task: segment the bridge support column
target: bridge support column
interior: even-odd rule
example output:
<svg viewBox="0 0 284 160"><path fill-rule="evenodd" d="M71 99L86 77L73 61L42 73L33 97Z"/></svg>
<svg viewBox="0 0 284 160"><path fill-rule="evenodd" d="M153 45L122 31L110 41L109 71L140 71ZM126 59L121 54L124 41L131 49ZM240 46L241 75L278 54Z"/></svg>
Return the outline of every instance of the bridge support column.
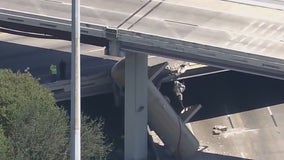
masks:
<svg viewBox="0 0 284 160"><path fill-rule="evenodd" d="M147 87L148 77L147 72L148 60L147 55L143 54L136 54L126 53L125 62L125 142L125 160L147 160L147 123L148 119L147 115L148 113L147 94L148 90Z"/></svg>
<svg viewBox="0 0 284 160"><path fill-rule="evenodd" d="M125 56L121 53L123 52L120 52L120 42L117 41L119 40L111 40L110 39L108 48L107 52L108 51L107 55L117 56L121 57Z"/></svg>

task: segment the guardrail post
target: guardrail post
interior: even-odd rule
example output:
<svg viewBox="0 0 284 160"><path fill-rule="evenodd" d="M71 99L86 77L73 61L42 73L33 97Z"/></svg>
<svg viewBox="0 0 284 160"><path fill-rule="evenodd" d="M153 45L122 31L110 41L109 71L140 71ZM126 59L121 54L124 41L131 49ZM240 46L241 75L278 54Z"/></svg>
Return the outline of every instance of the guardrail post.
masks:
<svg viewBox="0 0 284 160"><path fill-rule="evenodd" d="M117 28L106 28L105 32L105 36L109 41L109 43L107 47L106 54L108 55L117 56L121 57L124 56L120 51L120 42L121 41L117 40Z"/></svg>

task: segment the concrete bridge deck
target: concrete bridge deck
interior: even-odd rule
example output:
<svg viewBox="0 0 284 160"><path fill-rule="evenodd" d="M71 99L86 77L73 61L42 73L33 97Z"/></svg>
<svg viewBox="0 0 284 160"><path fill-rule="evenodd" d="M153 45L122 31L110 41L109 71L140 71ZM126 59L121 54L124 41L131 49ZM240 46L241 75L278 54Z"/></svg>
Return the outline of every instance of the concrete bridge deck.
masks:
<svg viewBox="0 0 284 160"><path fill-rule="evenodd" d="M284 58L282 53L283 47L283 11L272 7L265 7L257 5L250 5L228 1L214 0L193 1L181 0L162 0L152 1L140 0L142 1L122 0L118 5L116 0L110 0L107 2L100 0L91 1L85 0L81 4L82 18L82 34L106 39L110 41L110 54L120 54L124 52L152 54L190 61L194 61L209 65L281 79L284 79ZM48 0L35 1L12 0L1 3L0 14L1 12L0 20L3 22L36 27L53 30L70 32L70 10L71 4L69 0L47 1Z"/></svg>

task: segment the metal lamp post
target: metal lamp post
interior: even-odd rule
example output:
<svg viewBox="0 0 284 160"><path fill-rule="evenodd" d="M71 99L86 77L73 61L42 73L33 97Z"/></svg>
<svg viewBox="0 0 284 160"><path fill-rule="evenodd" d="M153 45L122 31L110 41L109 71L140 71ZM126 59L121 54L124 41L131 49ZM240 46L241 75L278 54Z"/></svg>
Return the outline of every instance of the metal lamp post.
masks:
<svg viewBox="0 0 284 160"><path fill-rule="evenodd" d="M71 128L71 141L70 156L71 160L80 160L81 158L81 139L80 135L81 121L81 88L80 68L80 0L72 0L72 42L71 75Z"/></svg>

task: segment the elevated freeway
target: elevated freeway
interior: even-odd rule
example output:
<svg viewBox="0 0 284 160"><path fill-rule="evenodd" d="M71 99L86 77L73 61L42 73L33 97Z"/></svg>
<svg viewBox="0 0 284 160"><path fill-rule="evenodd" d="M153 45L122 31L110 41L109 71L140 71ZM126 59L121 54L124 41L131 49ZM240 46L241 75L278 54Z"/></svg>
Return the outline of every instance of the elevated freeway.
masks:
<svg viewBox="0 0 284 160"><path fill-rule="evenodd" d="M283 44L283 12L281 9L267 6L251 5L229 1L206 0L202 1L188 1L184 0L138 1L123 0L118 4L116 0L104 1L94 0L96 1L83 1L82 8L82 34L103 39L108 43L109 54L118 56L127 53L138 53L136 54L127 54L125 66L126 70L125 78L127 84L125 89L126 101L125 109L127 114L125 120L126 132L125 137L125 144L129 144L131 138L135 139L141 138L134 146L139 146L139 142L146 142L146 138L141 126L147 126L147 118L141 114L147 115L147 105L146 101L147 91L145 83L147 79L145 73L143 77L141 72L146 73L146 57L140 53L153 54L178 59L194 61L214 66L280 79L284 79L283 54L282 56ZM70 1L52 1L48 0L34 1L12 0L1 5L0 13L1 27L14 27L20 29L29 29L30 31L48 33L70 32ZM167 103L160 94L152 89L150 93L154 93L162 103ZM160 103L157 107L161 109L164 105ZM129 145L125 145L129 147L136 148ZM176 115L171 117L176 119ZM125 152L128 153L137 153L135 152ZM173 147L178 145L169 145ZM165 124L161 122L157 124ZM171 116L164 116L168 118Z"/></svg>
<svg viewBox="0 0 284 160"><path fill-rule="evenodd" d="M109 48L110 54L119 55L126 52L137 53L144 53L164 56L176 59L181 59L199 62L210 65L280 79L284 79L284 58L282 53L284 38L283 36L284 26L281 21L284 17L283 11L272 7L268 7L249 5L227 1L210 0L198 1L174 0L151 1L141 0L138 1L122 0L118 3L114 0L110 0L106 2L102 0L83 0L81 5L82 27L82 34L107 39L109 42ZM1 25L6 27L10 23L47 29L58 31L70 32L70 13L71 1L67 0L39 0L37 1L11 0L1 3L0 15Z"/></svg>

